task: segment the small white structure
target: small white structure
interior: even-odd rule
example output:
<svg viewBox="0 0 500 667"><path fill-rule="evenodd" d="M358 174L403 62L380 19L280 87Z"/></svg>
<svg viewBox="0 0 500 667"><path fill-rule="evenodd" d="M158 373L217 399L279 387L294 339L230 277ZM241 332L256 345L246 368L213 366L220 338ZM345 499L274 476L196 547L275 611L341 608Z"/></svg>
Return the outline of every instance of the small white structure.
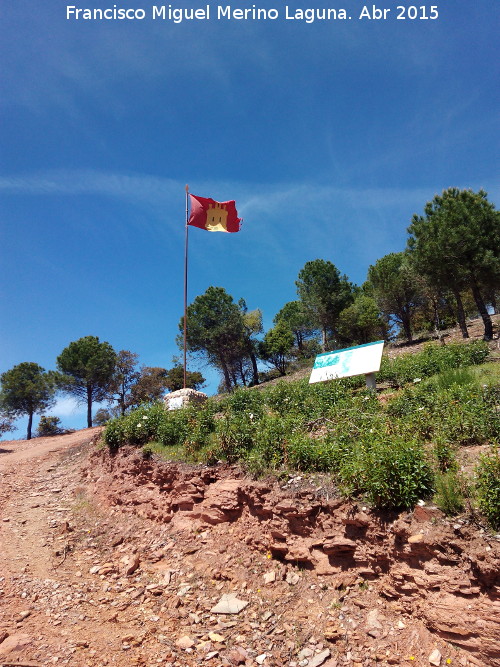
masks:
<svg viewBox="0 0 500 667"><path fill-rule="evenodd" d="M164 397L164 403L167 410L172 410L177 409L191 405L202 405L208 398L206 394L190 388L185 388L166 394Z"/></svg>

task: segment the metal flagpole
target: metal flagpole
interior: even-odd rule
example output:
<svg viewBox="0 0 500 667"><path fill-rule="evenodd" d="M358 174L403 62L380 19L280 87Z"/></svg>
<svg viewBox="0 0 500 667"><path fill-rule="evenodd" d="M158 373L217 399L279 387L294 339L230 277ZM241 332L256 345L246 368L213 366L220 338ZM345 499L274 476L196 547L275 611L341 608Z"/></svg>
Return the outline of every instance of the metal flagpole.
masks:
<svg viewBox="0 0 500 667"><path fill-rule="evenodd" d="M188 272L188 202L189 186L185 185L186 199L186 214L185 237L185 250L184 273L184 352L183 375L183 383L184 389L186 388L187 364L186 360L187 358L186 354L187 346L187 294Z"/></svg>

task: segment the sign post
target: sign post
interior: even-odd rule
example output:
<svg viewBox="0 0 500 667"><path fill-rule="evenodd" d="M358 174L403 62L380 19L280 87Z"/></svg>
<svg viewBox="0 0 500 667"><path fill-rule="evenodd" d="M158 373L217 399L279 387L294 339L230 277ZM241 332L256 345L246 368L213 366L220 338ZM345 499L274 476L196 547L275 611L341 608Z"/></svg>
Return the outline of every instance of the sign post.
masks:
<svg viewBox="0 0 500 667"><path fill-rule="evenodd" d="M376 387L375 373L380 369L381 360L384 344L384 340L317 355L310 378L309 383L314 383L329 380L365 374L366 379L366 385L368 389L375 391Z"/></svg>

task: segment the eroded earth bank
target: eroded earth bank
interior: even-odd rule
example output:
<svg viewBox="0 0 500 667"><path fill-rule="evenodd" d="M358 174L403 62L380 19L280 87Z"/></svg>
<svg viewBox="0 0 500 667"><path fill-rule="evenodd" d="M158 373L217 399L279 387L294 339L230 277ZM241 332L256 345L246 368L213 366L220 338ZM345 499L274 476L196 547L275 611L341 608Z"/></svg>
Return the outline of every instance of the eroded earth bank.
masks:
<svg viewBox="0 0 500 667"><path fill-rule="evenodd" d="M375 514L361 504L339 501L325 477L306 480L298 476L279 481L256 482L232 467L189 466L144 459L139 451L126 447L113 456L90 441L94 433L85 433L64 452L53 450L8 464L0 450L0 666L57 664L96 667L103 665L226 666L323 667L379 665L500 665L500 541L469 518L447 519L429 504L400 515Z"/></svg>

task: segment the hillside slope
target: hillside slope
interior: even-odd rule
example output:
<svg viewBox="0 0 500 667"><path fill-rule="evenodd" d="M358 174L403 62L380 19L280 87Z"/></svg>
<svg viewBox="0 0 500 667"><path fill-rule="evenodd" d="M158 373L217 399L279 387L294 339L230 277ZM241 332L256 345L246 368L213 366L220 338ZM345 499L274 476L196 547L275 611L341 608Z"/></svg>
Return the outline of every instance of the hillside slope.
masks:
<svg viewBox="0 0 500 667"><path fill-rule="evenodd" d="M180 667L237 665L281 667L429 664L496 665L500 658L499 599L500 546L498 539L465 518L449 521L429 505L398 516L370 512L365 506L332 500L327 477L305 480L298 474L285 481L253 482L235 467L188 466L144 459L136 449L124 448L113 458L107 451L87 445L6 467L1 472L0 521L0 665L24 664L35 665L64 664L86 667L139 665ZM247 602L239 613L219 614L214 608L224 595Z"/></svg>

